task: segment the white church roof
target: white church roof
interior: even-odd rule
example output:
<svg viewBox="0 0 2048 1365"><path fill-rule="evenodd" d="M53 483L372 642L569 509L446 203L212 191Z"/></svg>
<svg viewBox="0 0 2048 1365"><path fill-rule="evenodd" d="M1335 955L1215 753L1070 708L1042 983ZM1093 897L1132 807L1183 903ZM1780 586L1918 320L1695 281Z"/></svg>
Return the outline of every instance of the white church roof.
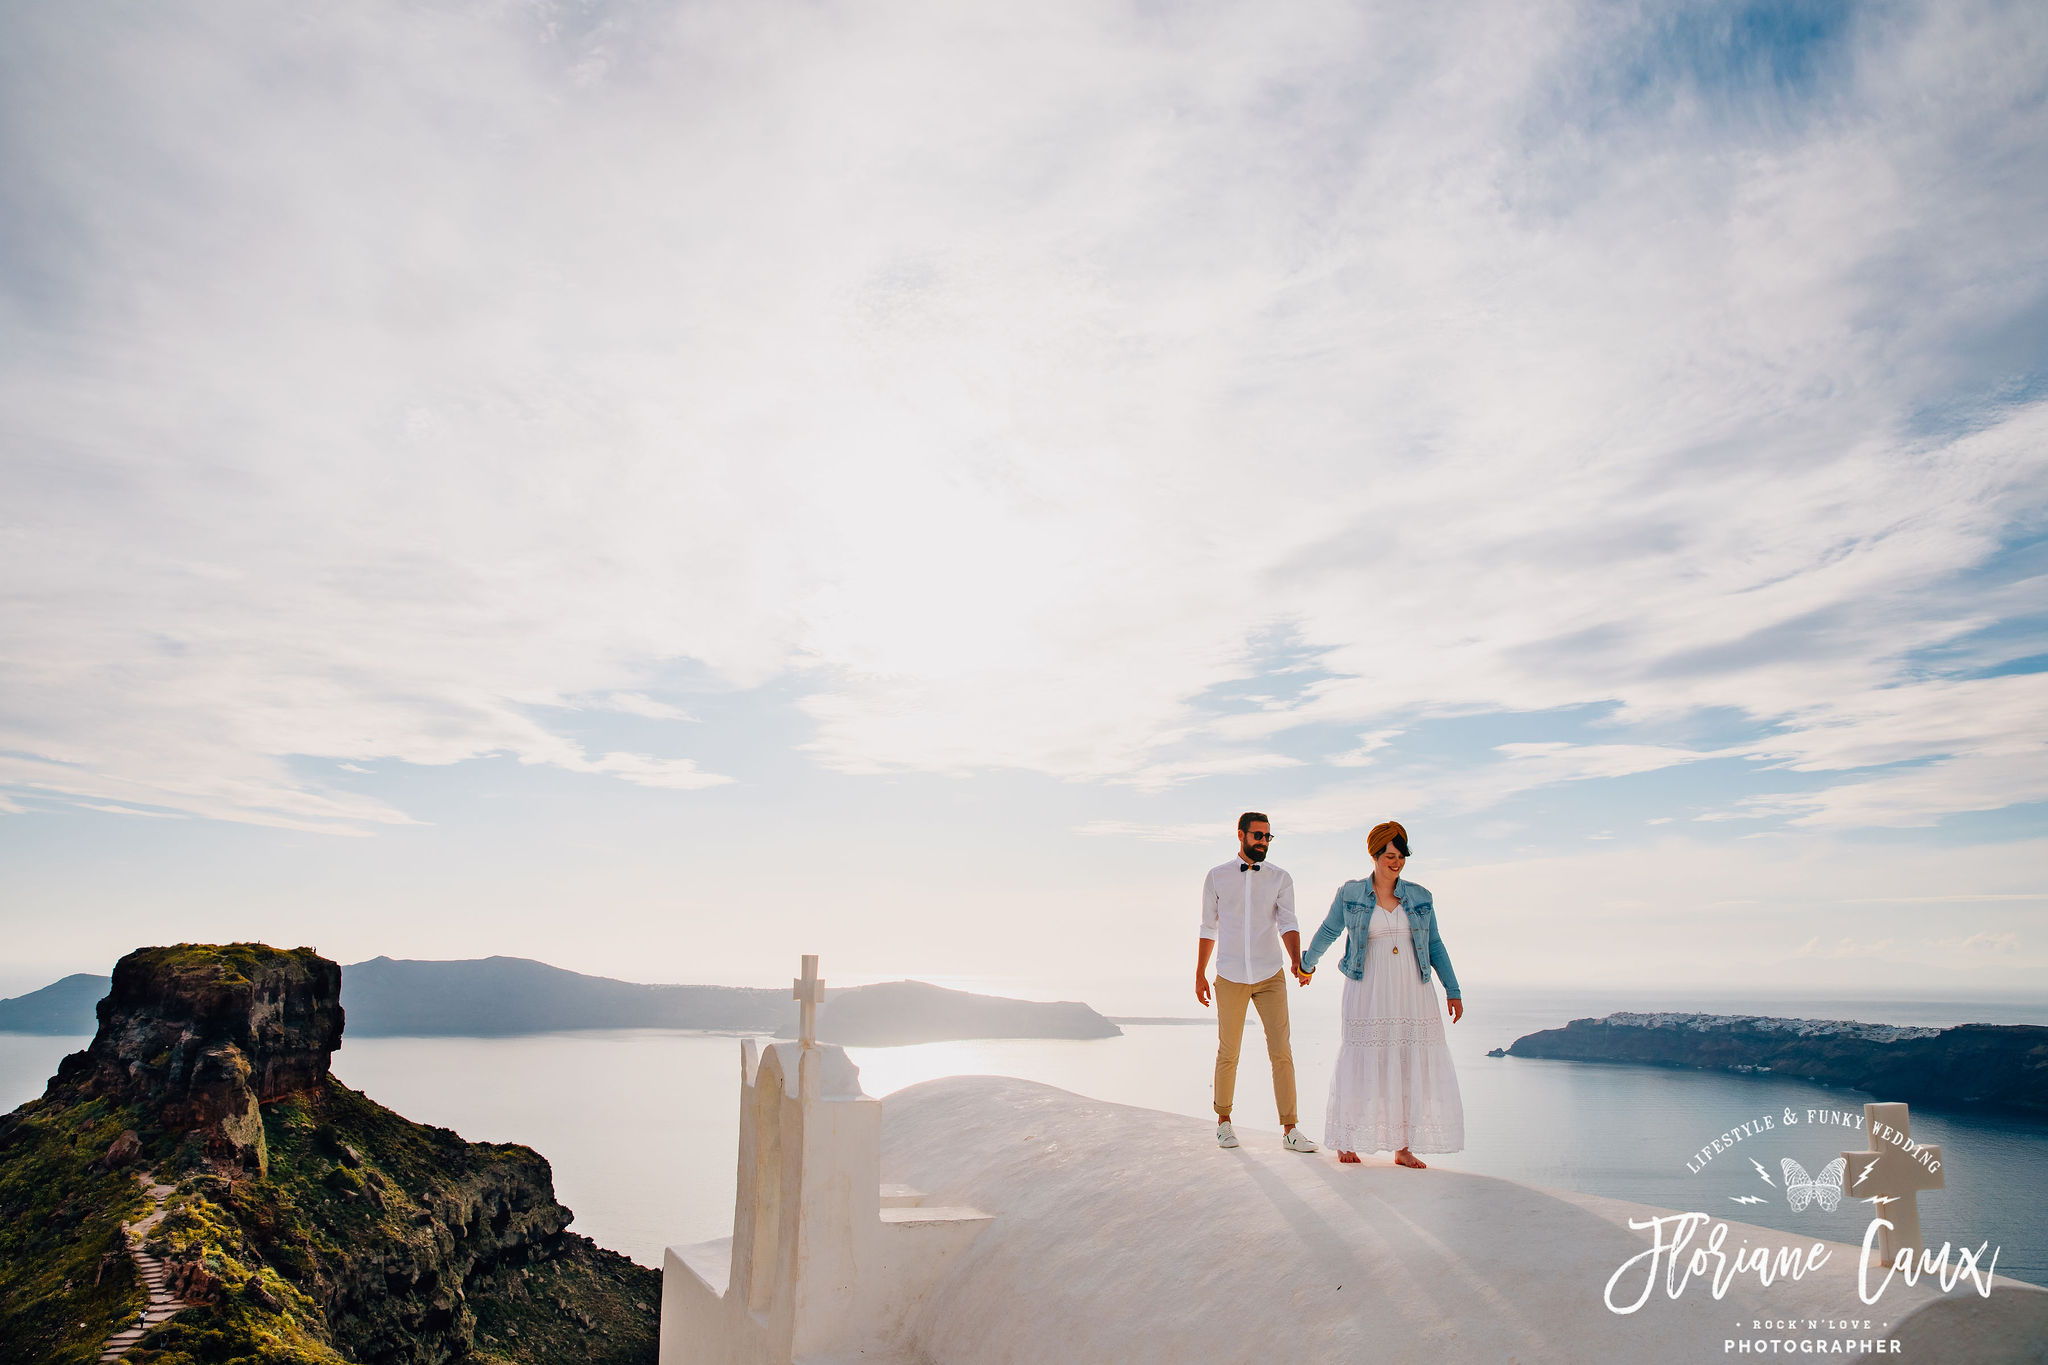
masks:
<svg viewBox="0 0 2048 1365"><path fill-rule="evenodd" d="M1840 1245L1819 1272L1761 1289L1754 1276L1738 1278L1722 1300L1697 1283L1674 1301L1660 1291L1634 1315L1610 1313L1602 1297L1614 1270L1650 1244L1626 1222L1670 1212L1444 1169L1402 1170L1381 1159L1359 1167L1281 1150L1278 1135L1239 1130L1245 1146L1221 1151L1205 1120L1107 1104L1020 1080L969 1076L913 1086L883 1099L881 1179L923 1189L935 1204L972 1206L995 1215L987 1230L954 1258L906 1319L908 1355L952 1365L1043 1365L1046 1361L1207 1365L1212 1362L1728 1361L1727 1339L1787 1334L1747 1330L1758 1319L1842 1318L1856 1308L1856 1248ZM1959 1287L1917 1330L1934 1360L2005 1359L1998 1344L2048 1340L2048 1294L2001 1278L1988 1301ZM1924 1278L1916 1288L1895 1281L1873 1309L1868 1337L1914 1338L1908 1314L1943 1297ZM1726 1245L1809 1246L1812 1239L1731 1223ZM1973 1340L1992 1353L1970 1357Z"/></svg>

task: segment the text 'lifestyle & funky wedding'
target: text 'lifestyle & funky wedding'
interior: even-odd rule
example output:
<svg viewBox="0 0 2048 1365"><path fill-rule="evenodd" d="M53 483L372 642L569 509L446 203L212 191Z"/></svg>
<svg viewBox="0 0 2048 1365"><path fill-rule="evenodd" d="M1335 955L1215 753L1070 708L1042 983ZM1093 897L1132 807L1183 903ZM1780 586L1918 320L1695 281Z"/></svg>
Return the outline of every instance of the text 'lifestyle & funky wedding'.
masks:
<svg viewBox="0 0 2048 1365"><path fill-rule="evenodd" d="M1787 1106L1776 1116L1766 1114L1727 1130L1686 1160L1687 1171L1697 1175L1717 1155L1736 1146L1745 1139L1801 1125L1801 1113ZM1940 1169L1941 1163L1925 1145L1881 1121L1868 1126L1873 1139L1889 1142L1932 1172ZM1864 1114L1826 1109L1805 1109L1803 1123L1809 1126L1835 1126L1862 1132L1866 1127Z"/></svg>

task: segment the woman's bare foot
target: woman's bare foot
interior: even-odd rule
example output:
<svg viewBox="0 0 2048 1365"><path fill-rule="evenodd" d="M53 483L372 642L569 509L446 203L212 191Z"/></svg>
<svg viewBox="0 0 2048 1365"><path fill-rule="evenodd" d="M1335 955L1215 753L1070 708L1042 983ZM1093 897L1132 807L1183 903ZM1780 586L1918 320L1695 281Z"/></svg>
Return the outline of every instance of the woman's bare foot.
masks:
<svg viewBox="0 0 2048 1365"><path fill-rule="evenodd" d="M1348 1151L1340 1151L1338 1159L1342 1164L1361 1164L1361 1159L1356 1152Z"/></svg>
<svg viewBox="0 0 2048 1365"><path fill-rule="evenodd" d="M1395 1156L1394 1160L1396 1164L1416 1169L1426 1169L1427 1165L1406 1148L1402 1148Z"/></svg>

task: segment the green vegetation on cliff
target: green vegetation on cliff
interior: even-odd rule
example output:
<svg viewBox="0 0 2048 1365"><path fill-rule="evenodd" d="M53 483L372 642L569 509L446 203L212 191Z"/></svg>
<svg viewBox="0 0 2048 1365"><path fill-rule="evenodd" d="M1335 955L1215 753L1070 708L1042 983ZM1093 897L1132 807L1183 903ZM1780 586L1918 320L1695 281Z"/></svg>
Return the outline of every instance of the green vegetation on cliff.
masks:
<svg viewBox="0 0 2048 1365"><path fill-rule="evenodd" d="M67 1059L47 1094L0 1121L0 1363L95 1361L108 1334L134 1321L145 1300L120 1228L148 1208L138 1171L175 1187L147 1244L190 1307L146 1336L129 1358L150 1365L225 1365L229 1362L364 1362L429 1365L457 1359L488 1365L652 1362L655 1353L659 1276L566 1230L571 1214L554 1200L548 1163L525 1146L465 1142L451 1131L412 1123L331 1078L326 1057L339 1039L338 970L312 953L238 944L210 969L206 949L183 945L122 960L92 1049Z"/></svg>
<svg viewBox="0 0 2048 1365"><path fill-rule="evenodd" d="M133 1120L127 1110L104 1098L66 1108L37 1100L0 1120L0 1361L69 1365L97 1360L101 1341L141 1311L146 1296L120 1231L123 1220L142 1214L149 1202L131 1173L106 1169L99 1159Z"/></svg>

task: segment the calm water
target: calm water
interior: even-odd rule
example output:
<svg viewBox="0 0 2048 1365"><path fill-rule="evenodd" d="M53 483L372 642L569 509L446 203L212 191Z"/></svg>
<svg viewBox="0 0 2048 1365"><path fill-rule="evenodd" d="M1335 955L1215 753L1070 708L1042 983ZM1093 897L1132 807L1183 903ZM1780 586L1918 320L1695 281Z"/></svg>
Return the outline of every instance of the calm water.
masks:
<svg viewBox="0 0 2048 1365"><path fill-rule="evenodd" d="M1467 1150L1432 1160L1450 1167L1860 1242L1869 1206L1849 1201L1836 1214L1791 1213L1776 1185L1766 1186L1748 1162L1754 1154L1776 1179L1780 1157L1791 1156L1815 1173L1837 1152L1864 1148L1862 1134L1800 1126L1747 1142L1693 1175L1685 1159L1732 1125L1789 1108L1858 1112L1869 1096L1786 1079L1486 1057L1485 1051L1536 1029L1620 1008L1689 1008L1921 1024L2048 1022L2043 1005L1883 1001L1597 998L1518 993L1480 1004L1450 1031L1467 1113ZM502 1039L352 1038L334 1058L337 1076L412 1119L451 1127L469 1139L526 1142L552 1159L558 1196L576 1212L576 1229L647 1264L658 1264L662 1246L729 1235L737 1144L738 1041L729 1036L624 1030ZM950 1074L1019 1076L1121 1103L1207 1117L1213 1028L1143 1024L1112 1040L953 1043L851 1051L871 1095ZM1913 1136L1942 1145L1947 1188L1919 1197L1929 1238L2001 1247L1999 1272L2048 1284L2048 1123L1915 1110ZM1294 996L1294 1041L1304 1127L1319 1137L1336 1037L1336 992ZM38 1094L60 1056L87 1040L0 1035L0 1111ZM1277 1126L1254 1017L1248 1027L1236 1119L1256 1140ZM1767 1198L1757 1206L1729 1202L1744 1193Z"/></svg>

